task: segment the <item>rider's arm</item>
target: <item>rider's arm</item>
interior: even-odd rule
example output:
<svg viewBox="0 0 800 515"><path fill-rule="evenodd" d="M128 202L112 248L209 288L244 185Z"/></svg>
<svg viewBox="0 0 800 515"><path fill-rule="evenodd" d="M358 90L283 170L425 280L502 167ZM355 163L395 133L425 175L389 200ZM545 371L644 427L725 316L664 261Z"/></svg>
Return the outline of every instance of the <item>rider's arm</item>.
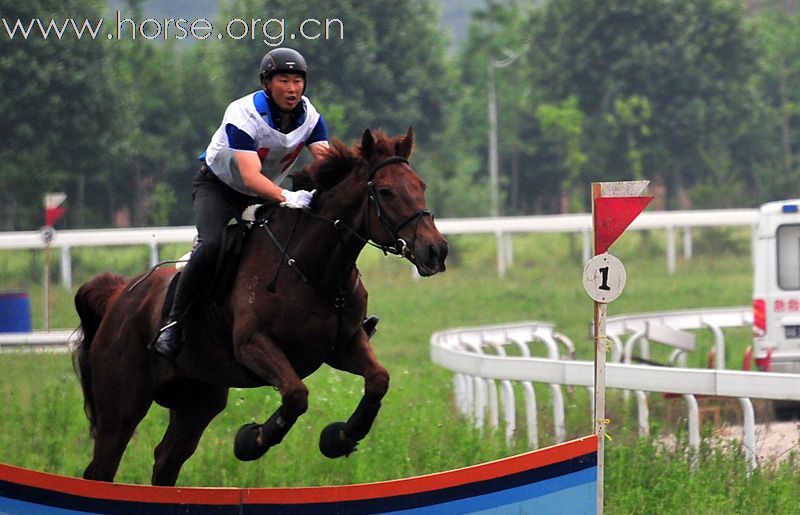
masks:
<svg viewBox="0 0 800 515"><path fill-rule="evenodd" d="M261 162L256 152L248 151L242 151L236 150L234 155L244 186L262 197L282 202L286 200L282 193L282 188L275 184L269 179L261 174Z"/></svg>
<svg viewBox="0 0 800 515"><path fill-rule="evenodd" d="M272 199L282 202L286 200L282 193L282 189L267 178L261 174L262 163L257 153L255 142L251 136L232 123L228 123L225 127L229 148L234 151L234 159L245 187L254 192L259 196L268 199Z"/></svg>
<svg viewBox="0 0 800 515"><path fill-rule="evenodd" d="M328 130L327 125L321 114L314 128L308 138L306 143L307 147L316 160L320 159L326 156L329 150L328 139Z"/></svg>
<svg viewBox="0 0 800 515"><path fill-rule="evenodd" d="M327 141L320 141L312 144L307 147L316 160L320 159L326 156L329 152L330 148Z"/></svg>

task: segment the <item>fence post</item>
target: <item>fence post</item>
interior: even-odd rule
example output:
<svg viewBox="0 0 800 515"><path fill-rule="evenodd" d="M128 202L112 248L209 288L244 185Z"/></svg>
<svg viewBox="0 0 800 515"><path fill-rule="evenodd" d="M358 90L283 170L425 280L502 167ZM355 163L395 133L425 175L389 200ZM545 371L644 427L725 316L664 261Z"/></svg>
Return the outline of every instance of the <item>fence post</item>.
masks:
<svg viewBox="0 0 800 515"><path fill-rule="evenodd" d="M591 259L592 255L592 236L591 229L585 229L581 231L582 237L582 263L587 263Z"/></svg>
<svg viewBox="0 0 800 515"><path fill-rule="evenodd" d="M150 263L151 267L156 266L159 262L159 253L158 244L154 238L149 244L150 254Z"/></svg>
<svg viewBox="0 0 800 515"><path fill-rule="evenodd" d="M667 266L669 274L674 274L676 270L676 241L675 230L674 226L669 226L666 228L667 238Z"/></svg>
<svg viewBox="0 0 800 515"><path fill-rule="evenodd" d="M692 227L685 227L683 235L683 252L684 258L688 260L692 258L693 253L692 242Z"/></svg>
<svg viewBox="0 0 800 515"><path fill-rule="evenodd" d="M65 245L61 247L60 263L62 284L65 288L70 289L72 288L71 252L69 245Z"/></svg>
<svg viewBox="0 0 800 515"><path fill-rule="evenodd" d="M506 274L507 264L506 251L506 247L504 243L504 233L496 230L495 234L497 249L497 257L498 277L503 278Z"/></svg>

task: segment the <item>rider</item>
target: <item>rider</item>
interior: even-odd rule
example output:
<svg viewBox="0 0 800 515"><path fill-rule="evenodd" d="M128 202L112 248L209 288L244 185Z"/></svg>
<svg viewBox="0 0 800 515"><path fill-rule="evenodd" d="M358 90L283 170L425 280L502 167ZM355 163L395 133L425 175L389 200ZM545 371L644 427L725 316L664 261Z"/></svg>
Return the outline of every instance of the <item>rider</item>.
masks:
<svg viewBox="0 0 800 515"><path fill-rule="evenodd" d="M290 48L278 48L270 51L262 59L260 70L261 89L234 101L227 107L220 126L214 134L206 150L199 158L204 162L193 180L193 202L198 236L190 258L179 278L167 324L161 330L150 348L167 359L174 359L183 346L182 322L188 307L212 274L221 248L224 229L231 218L238 217L247 206L258 203L263 198L278 202L285 208L304 209L309 207L315 191L281 189L279 185L287 176L303 148L307 147L315 159L323 158L328 152L328 129L322 116L304 94L307 80L307 66L303 55ZM364 324L369 335L373 330L378 318L374 317Z"/></svg>

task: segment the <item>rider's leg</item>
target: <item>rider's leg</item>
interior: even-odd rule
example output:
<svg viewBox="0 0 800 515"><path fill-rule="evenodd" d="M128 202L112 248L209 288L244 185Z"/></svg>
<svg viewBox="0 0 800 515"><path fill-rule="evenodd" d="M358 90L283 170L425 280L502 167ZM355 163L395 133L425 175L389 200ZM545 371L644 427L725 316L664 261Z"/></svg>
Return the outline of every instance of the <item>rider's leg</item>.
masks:
<svg viewBox="0 0 800 515"><path fill-rule="evenodd" d="M374 315L368 317L363 321L362 326L366 333L367 337L371 339L373 335L377 332L377 325L380 319L378 316Z"/></svg>
<svg viewBox="0 0 800 515"><path fill-rule="evenodd" d="M195 299L202 294L202 287L212 278L222 243L224 230L229 220L241 213L241 204L248 205L241 198L242 196L208 176L209 172L201 172L194 178L194 207L198 236L189 261L181 273L176 288L173 305L168 318L168 323L159 331L159 335L152 345L152 350L169 359L174 359L180 351L183 343L182 332L182 321L189 307Z"/></svg>

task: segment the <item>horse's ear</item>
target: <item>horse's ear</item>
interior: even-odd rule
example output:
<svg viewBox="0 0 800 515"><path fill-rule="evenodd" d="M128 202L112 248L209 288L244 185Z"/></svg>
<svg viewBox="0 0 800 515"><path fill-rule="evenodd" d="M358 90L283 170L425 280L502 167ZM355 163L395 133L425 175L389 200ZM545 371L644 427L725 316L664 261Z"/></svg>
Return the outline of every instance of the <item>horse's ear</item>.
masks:
<svg viewBox="0 0 800 515"><path fill-rule="evenodd" d="M370 129L366 129L362 135L361 148L361 154L362 158L366 161L370 161L374 157L375 149L375 142L374 138Z"/></svg>
<svg viewBox="0 0 800 515"><path fill-rule="evenodd" d="M413 129L410 125L407 132L405 137L399 140L396 146L396 154L409 159L413 149L414 139L414 134Z"/></svg>

